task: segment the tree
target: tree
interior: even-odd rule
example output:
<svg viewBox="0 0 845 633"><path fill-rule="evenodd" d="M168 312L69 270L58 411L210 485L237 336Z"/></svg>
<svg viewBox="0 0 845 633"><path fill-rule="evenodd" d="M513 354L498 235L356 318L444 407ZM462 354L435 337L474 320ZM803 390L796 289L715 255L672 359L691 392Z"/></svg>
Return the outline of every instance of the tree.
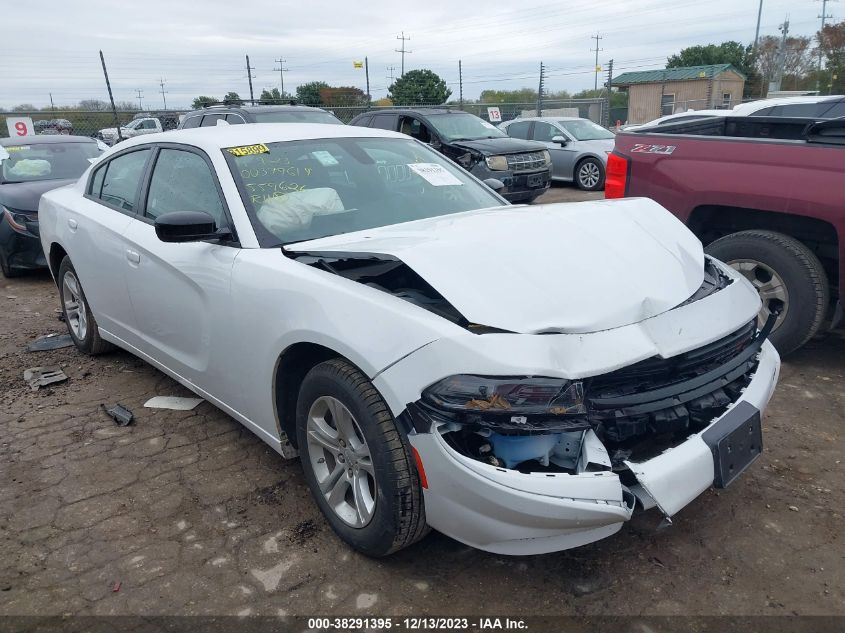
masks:
<svg viewBox="0 0 845 633"><path fill-rule="evenodd" d="M481 92L479 101L482 103L494 103L498 104L513 103L536 103L537 97L537 91L530 88L522 88L517 90L496 90L488 89Z"/></svg>
<svg viewBox="0 0 845 633"><path fill-rule="evenodd" d="M200 109L209 106L218 102L218 100L214 97L201 95L193 99L192 106L195 109Z"/></svg>
<svg viewBox="0 0 845 633"><path fill-rule="evenodd" d="M407 72L393 83L388 89L388 97L397 105L411 105L420 104L435 105L444 103L452 93L443 79L433 72L426 69L419 69Z"/></svg>
<svg viewBox="0 0 845 633"><path fill-rule="evenodd" d="M736 41L728 41L720 44L697 45L683 49L677 54L670 56L667 61L666 67L671 68L691 66L722 64L732 64L745 75L752 68L751 49Z"/></svg>
<svg viewBox="0 0 845 633"><path fill-rule="evenodd" d="M825 68L820 78L823 91L829 94L842 94L845 90L845 20L839 23L825 25L824 29L817 34L818 48L825 60Z"/></svg>
<svg viewBox="0 0 845 633"><path fill-rule="evenodd" d="M25 104L20 104L12 108L12 112L31 112L38 111L38 108L32 104L28 103L23 103Z"/></svg>
<svg viewBox="0 0 845 633"><path fill-rule="evenodd" d="M93 99L87 99L79 102L78 107L79 110L88 111L105 111L111 109L110 103L103 100Z"/></svg>
<svg viewBox="0 0 845 633"><path fill-rule="evenodd" d="M263 89L258 102L263 105L275 105L284 104L291 100L291 96L280 92L278 88L274 88L271 90Z"/></svg>
<svg viewBox="0 0 845 633"><path fill-rule="evenodd" d="M354 87L326 87L319 90L320 100L322 104L332 106L354 106L367 105L368 101L367 95L360 88Z"/></svg>
<svg viewBox="0 0 845 633"><path fill-rule="evenodd" d="M392 106L394 105L392 101L388 98L386 97L382 97L384 98L379 99L373 103L373 105L378 106Z"/></svg>
<svg viewBox="0 0 845 633"><path fill-rule="evenodd" d="M811 75L813 67L813 58L809 37L800 36L798 37L788 37L786 41L783 68L783 80L781 85L783 89L808 89L815 83ZM759 76L761 84L755 94L764 95L770 81L774 79L778 69L781 38L777 36L767 35L759 39L756 57L754 61L756 72Z"/></svg>
<svg viewBox="0 0 845 633"><path fill-rule="evenodd" d="M572 99L592 99L605 98L607 93L605 88L601 88L597 90L591 89L586 89L572 95ZM620 108L627 107L628 103L628 93L612 89L610 99L610 107L615 108Z"/></svg>
<svg viewBox="0 0 845 633"><path fill-rule="evenodd" d="M231 91L223 97L223 103L227 105L240 105L242 102L242 100L237 92Z"/></svg>
<svg viewBox="0 0 845 633"><path fill-rule="evenodd" d="M301 85L296 88L296 93L297 101L302 104L312 106L319 106L323 104L320 96L320 90L331 87L326 83L321 81L313 81L308 83Z"/></svg>

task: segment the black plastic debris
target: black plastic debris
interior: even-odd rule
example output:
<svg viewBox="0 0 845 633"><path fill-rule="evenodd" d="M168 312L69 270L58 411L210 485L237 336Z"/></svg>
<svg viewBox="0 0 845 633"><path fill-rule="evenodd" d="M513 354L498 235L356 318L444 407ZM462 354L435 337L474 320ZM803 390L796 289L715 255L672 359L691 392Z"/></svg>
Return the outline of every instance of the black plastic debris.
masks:
<svg viewBox="0 0 845 633"><path fill-rule="evenodd" d="M40 387L52 384L66 381L68 378L59 366L50 366L48 367L36 367L25 370L23 376L24 381L28 384L33 391L37 391Z"/></svg>
<svg viewBox="0 0 845 633"><path fill-rule="evenodd" d="M73 340L69 334L62 334L53 333L47 335L41 336L27 346L27 350L32 352L53 350L73 346L74 344Z"/></svg>
<svg viewBox="0 0 845 633"><path fill-rule="evenodd" d="M131 411L119 404L116 404L108 408L103 405L105 411L115 422L119 426L127 426L132 423L134 417Z"/></svg>

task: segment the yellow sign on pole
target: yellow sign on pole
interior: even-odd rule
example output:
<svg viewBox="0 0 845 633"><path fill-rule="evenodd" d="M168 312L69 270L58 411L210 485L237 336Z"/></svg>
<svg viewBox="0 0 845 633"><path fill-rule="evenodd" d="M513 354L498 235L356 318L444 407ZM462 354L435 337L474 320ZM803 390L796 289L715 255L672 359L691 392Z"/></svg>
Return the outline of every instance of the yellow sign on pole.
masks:
<svg viewBox="0 0 845 633"><path fill-rule="evenodd" d="M364 65L363 61L353 61L353 67L356 69L363 69Z"/></svg>
<svg viewBox="0 0 845 633"><path fill-rule="evenodd" d="M602 72L602 67L601 65L597 65L595 68L595 71L598 72Z"/></svg>

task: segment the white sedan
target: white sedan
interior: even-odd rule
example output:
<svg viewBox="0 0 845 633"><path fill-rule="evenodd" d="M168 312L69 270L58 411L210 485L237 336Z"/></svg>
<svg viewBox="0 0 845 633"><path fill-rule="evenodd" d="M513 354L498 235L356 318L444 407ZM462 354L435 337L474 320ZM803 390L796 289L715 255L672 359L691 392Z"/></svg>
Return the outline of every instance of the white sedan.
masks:
<svg viewBox="0 0 845 633"><path fill-rule="evenodd" d="M760 301L754 288L731 269L705 256L699 241L677 220L653 201L637 199L515 207L434 150L403 135L371 128L298 124L259 124L185 130L127 140L90 168L76 184L44 195L40 207L41 237L72 337L81 352L97 354L116 345L146 360L238 420L285 457L299 456L315 501L339 537L367 555L384 556L422 538L429 526L477 548L508 554L541 553L578 546L618 532L636 509L655 508L669 518L711 486L726 486L761 454L761 416L776 384L780 358L755 323Z"/></svg>

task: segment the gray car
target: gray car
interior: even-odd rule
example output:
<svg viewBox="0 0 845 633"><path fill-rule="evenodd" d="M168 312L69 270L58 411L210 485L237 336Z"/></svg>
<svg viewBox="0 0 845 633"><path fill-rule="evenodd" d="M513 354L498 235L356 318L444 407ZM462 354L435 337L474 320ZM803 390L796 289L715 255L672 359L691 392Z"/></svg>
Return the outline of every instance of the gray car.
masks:
<svg viewBox="0 0 845 633"><path fill-rule="evenodd" d="M600 190L604 187L607 157L613 150L615 134L587 119L571 117L529 117L516 119L501 124L500 128L512 137L542 142L548 149L552 158L552 180L574 182L581 189L592 191Z"/></svg>

